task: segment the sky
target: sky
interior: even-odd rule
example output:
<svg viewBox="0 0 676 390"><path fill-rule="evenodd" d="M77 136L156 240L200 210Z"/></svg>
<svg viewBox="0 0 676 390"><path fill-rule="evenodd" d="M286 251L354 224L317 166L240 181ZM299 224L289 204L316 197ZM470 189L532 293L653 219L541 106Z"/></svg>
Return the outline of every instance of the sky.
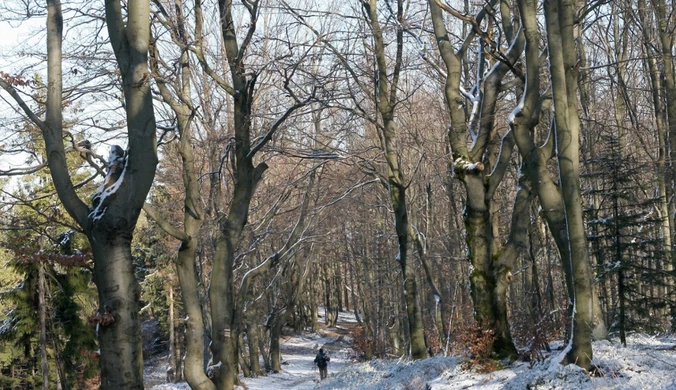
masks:
<svg viewBox="0 0 676 390"><path fill-rule="evenodd" d="M4 21L0 21L0 52L4 53L0 57L0 71L10 74L12 74L27 63L16 55L16 51L21 41L25 40L32 29L40 28L45 22L44 18L38 18L21 24L15 22L11 23ZM1 144L7 135L7 128L3 128L5 119L11 117L16 117L13 101L4 91L0 91L0 142ZM6 170L10 168L24 166L23 161L26 157L14 155L10 156L0 153L0 170Z"/></svg>

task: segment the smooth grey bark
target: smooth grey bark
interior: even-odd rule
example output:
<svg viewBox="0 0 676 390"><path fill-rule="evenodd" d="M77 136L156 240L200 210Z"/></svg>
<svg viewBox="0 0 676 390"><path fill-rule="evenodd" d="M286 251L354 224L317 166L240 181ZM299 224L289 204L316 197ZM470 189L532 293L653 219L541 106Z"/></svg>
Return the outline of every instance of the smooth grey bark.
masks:
<svg viewBox="0 0 676 390"><path fill-rule="evenodd" d="M263 374L263 371L260 366L259 356L259 344L260 334L258 326L255 322L248 322L246 330L247 336L247 340L249 352L249 362L251 374L253 377Z"/></svg>
<svg viewBox="0 0 676 390"><path fill-rule="evenodd" d="M537 212L536 202L531 202L530 215L535 216L535 220L529 224L528 228L529 260L532 263L528 267L528 277L526 277L525 285L526 293L530 295L530 300L528 307L533 323L538 323L543 317L545 313L542 303L543 298L540 286L541 271L537 264L536 241L540 241L540 234L539 229L541 225Z"/></svg>
<svg viewBox="0 0 676 390"><path fill-rule="evenodd" d="M475 18L469 18L435 0L429 0L431 15L438 48L445 65L446 75L444 93L451 122L448 128L448 139L452 154L453 168L464 186L467 196L464 220L470 261L473 269L470 275L471 293L474 305L475 318L480 325L493 331L496 338L492 347L497 354L515 358L517 354L511 335L506 315L497 315L498 311L507 313L506 307L498 308L506 302L506 280L511 271L509 264L495 259L500 244L495 234L493 215L495 204L493 198L494 192L504 175L514 143L511 134L503 138L500 152L489 141L494 129L498 94L501 90L503 77L511 70L523 51L525 40L519 27L509 24L506 33L510 36L512 44L502 61L496 62L482 79L484 73L481 69L477 70L480 95L480 114L468 123L464 110L465 100L460 91L460 83L464 54L469 44L475 37L476 31L469 32L462 46L456 52L451 45L442 14L443 10L471 24L478 25L496 2L490 1ZM469 148L466 139L468 126L476 130L476 141ZM480 39L482 46L478 63L484 67L484 40ZM508 12L502 5L501 12Z"/></svg>
<svg viewBox="0 0 676 390"><path fill-rule="evenodd" d="M555 131L560 183L564 204L567 237L569 241L570 253L570 267L569 271L572 275L574 288L571 350L567 356L567 362L576 364L586 369L591 369L592 351L591 344L593 316L593 277L589 259L580 192L579 159L579 137L580 121L578 116L576 54L573 30L575 25L573 5L570 1L560 1L556 5L554 1L545 1L545 16L547 23L547 39L549 47L550 73L556 126Z"/></svg>
<svg viewBox="0 0 676 390"><path fill-rule="evenodd" d="M382 28L378 19L377 0L371 0L362 3L374 41L374 52L377 68L376 105L383 124L379 128L387 165L387 173L388 177L387 186L394 215L399 251L397 258L401 268L404 284L403 288L409 325L408 329L410 337L410 351L412 359L421 359L427 357L427 350L425 341L421 310L418 301L418 295L416 279L411 257L413 244L406 200L406 186L401 168L399 164L396 140L395 106L397 102L397 91L402 63L403 41L403 28L397 28L396 53L393 71L388 70ZM403 22L403 0L396 2L397 10L398 26Z"/></svg>
<svg viewBox="0 0 676 390"><path fill-rule="evenodd" d="M530 206L534 197L528 177L522 173L518 179L518 184L512 211L512 217L508 240L502 250L497 260L495 287L493 291L494 297L494 314L496 318L496 330L501 334L510 335L508 316L507 293L513 278L512 270L517 270L517 260L520 254L525 254L528 249L528 228L530 224Z"/></svg>
<svg viewBox="0 0 676 390"><path fill-rule="evenodd" d="M656 161L658 189L660 200L659 213L662 218L662 231L668 264L666 268L667 272L673 272L674 266L672 237L676 235L674 219L669 216L674 215L675 206L673 201L668 201L674 196L673 184L674 174L671 165L668 161L673 152L669 150L669 123L667 115L664 80L656 59L659 54L655 49L647 28L642 28L644 50L647 54L644 64L650 77L651 94L658 140L658 152ZM637 10L640 23L643 27L647 25L646 5L645 0L639 0ZM670 305L670 313L672 325L672 331L676 329L676 305ZM674 282L673 277L666 288L668 294L674 291Z"/></svg>
<svg viewBox="0 0 676 390"><path fill-rule="evenodd" d="M241 331L242 313L249 286L253 279L279 262L281 253L276 253L245 275L238 290L234 286L234 261L243 230L247 222L250 204L256 188L268 167L265 161L254 165L254 158L257 152L271 140L275 132L293 112L309 103L312 96L303 101L298 100L281 115L267 131L265 136L254 145L251 144L252 112L257 76L256 72L246 73L245 55L251 44L259 16L259 0L247 2L246 8L250 21L244 38L238 43L237 23L233 20L233 2L229 0L218 0L222 40L229 68L230 83L211 69L205 59L202 47L203 18L201 1L195 2L196 38L195 52L203 69L232 99L232 114L234 129L233 158L234 186L230 203L225 210L215 202L212 212L220 214L218 233L209 290L212 326L212 340L211 347L216 386L220 389L230 390L234 387L238 370L238 341ZM213 190L220 192L218 185L212 185Z"/></svg>
<svg viewBox="0 0 676 390"><path fill-rule="evenodd" d="M0 79L0 84L17 102L27 115L42 131L51 175L58 195L66 210L87 236L92 247L94 258L94 280L97 286L99 302L99 314L93 318L97 323L100 351L101 389L143 389L143 368L138 305L140 290L133 271L130 245L133 232L141 209L154 177L157 160L154 113L150 91L147 63L149 32L149 5L147 0L132 0L127 3L127 22L123 20L120 1L106 0L106 17L108 32L122 79L128 132L128 149L125 156L118 156L122 166L110 166L107 179L116 182L112 190L109 185L94 199L99 202L90 208L76 194L66 163L62 123L62 49L63 21L60 0L47 0L47 52L48 84L45 121L39 120L7 81Z"/></svg>
<svg viewBox="0 0 676 390"><path fill-rule="evenodd" d="M127 19L125 23L122 17L121 3L116 0L106 0L106 15L108 32L122 78L129 138L126 162L122 183L114 195L102 200L99 208L107 204L105 215L90 213L91 229L87 232L94 252L95 264L94 276L99 294L100 310L115 317L113 324L99 327L99 337L101 352L101 389L143 389L143 365L138 308L140 289L135 277L131 254L131 241L134 228L147 194L152 184L157 163L156 130L148 67L148 51L150 22L148 1L132 0L127 3Z"/></svg>
<svg viewBox="0 0 676 390"><path fill-rule="evenodd" d="M561 254L569 298L569 315L572 319L572 329L568 336L570 348L565 361L590 369L592 356L591 343L593 323L593 287L585 234L582 222L582 211L579 189L579 147L578 143L579 119L577 112L577 76L572 70L571 64L576 58L572 31L573 25L571 3L560 5L556 0L545 2L550 61L550 72L555 109L556 142L561 188L555 185L547 169L546 162L551 156L551 140L541 148L536 147L531 131L538 122L540 106L539 96L539 34L536 16L537 3L533 0L519 0L518 4L526 37L526 88L520 104L513 112L510 124L514 130L517 144L524 161L524 166L532 184L536 183L535 187L546 219ZM564 60L564 53L572 57Z"/></svg>
<svg viewBox="0 0 676 390"><path fill-rule="evenodd" d="M182 180L185 193L183 204L183 230L177 229L170 224L149 204L144 205L144 211L168 234L181 241L175 265L181 289L182 302L187 315L185 336L186 354L183 362L185 379L194 390L216 390L215 384L207 375L203 364L204 346L206 339L204 321L199 294L199 283L196 270L196 253L200 229L203 223L205 214L201 196L194 153L192 121L195 109L192 104L191 67L188 54L184 49L179 59L179 67L174 83L170 84L162 77L159 67L161 60L158 48L154 44L150 51L151 69L162 99L172 110L176 116L176 126L179 135L178 150L181 158ZM180 47L187 46L190 39L184 27L185 19L182 12L181 0L175 3L176 29L167 19L169 15L161 6L158 19L168 27L173 42Z"/></svg>
<svg viewBox="0 0 676 390"><path fill-rule="evenodd" d="M169 361L169 368L173 373L177 373L178 371L176 355L176 344L175 328L174 307L173 286L169 285L168 289L169 311L169 354L170 352ZM170 379L168 375L167 381L173 383L175 382L175 376Z"/></svg>
<svg viewBox="0 0 676 390"><path fill-rule="evenodd" d="M662 68L661 75L664 82L664 93L663 97L666 98L667 126L668 126L667 139L669 142L667 155L671 157L670 162L676 154L676 70L674 64L674 26L672 14L673 10L669 13L664 0L651 0L654 14L657 23L662 61ZM675 229L676 223L674 220L674 203L672 200L669 217L672 234ZM672 182L676 179L676 165L672 161L669 165L669 176ZM672 329L676 328L676 307L672 307ZM672 271L676 266L676 257L670 256ZM639 8L639 13L643 10ZM672 251L673 247L668 249Z"/></svg>
<svg viewBox="0 0 676 390"><path fill-rule="evenodd" d="M576 36L576 50L578 57L579 70L578 81L580 100L580 104L584 118L585 130L589 130L591 125L590 114L590 110L594 109L590 101L589 84L589 77L586 69L584 69L587 65L586 56L586 52L584 48L584 37L581 33ZM595 283L593 285L594 291L592 295L592 308L593 328L592 335L594 340L606 339L608 335L606 321L604 317L599 296L599 289L604 288L603 284L599 285ZM594 147L593 143L588 143L586 153L594 155L593 151ZM594 205L594 209L598 209L597 206L598 200L596 195L592 195L591 201ZM621 85L624 85L623 77L618 69L618 74ZM622 69L624 60L618 60L618 66ZM624 105L624 100L618 102L619 99L615 99L617 104ZM593 250L590 254L590 260L594 259ZM591 186L596 186L595 180L592 180ZM602 262L602 259L597 259L596 263ZM626 36L624 41L626 44ZM621 135L621 138L625 136Z"/></svg>

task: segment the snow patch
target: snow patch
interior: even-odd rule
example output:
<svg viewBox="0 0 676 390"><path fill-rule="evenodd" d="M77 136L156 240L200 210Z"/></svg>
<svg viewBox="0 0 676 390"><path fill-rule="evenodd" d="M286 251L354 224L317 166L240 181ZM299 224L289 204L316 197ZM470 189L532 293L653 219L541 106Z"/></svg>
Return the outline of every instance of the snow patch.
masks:
<svg viewBox="0 0 676 390"><path fill-rule="evenodd" d="M247 390L310 390L314 389L369 390L393 390L416 389L443 390L467 389L478 390L571 389L580 390L603 389L649 389L676 390L676 336L660 337L636 334L628 337L627 348L623 348L619 342L603 340L593 343L594 357L593 364L601 370L602 376L591 376L584 370L574 365L561 366L561 356L565 356L567 345L559 341L550 342L550 347L555 350L541 362L531 363L517 361L498 371L482 374L467 366L460 357L436 357L415 361L404 359L376 359L366 362L352 362L352 351L338 342L337 337L329 336L330 330L326 329L317 334L299 334L282 341L283 372L255 378L242 378ZM328 379L320 382L318 371L311 362L319 347L329 350L330 358ZM157 385L150 390L185 390L189 388L185 383ZM341 319L356 321L353 314L340 312L338 326L342 324ZM325 309L320 307L320 313Z"/></svg>

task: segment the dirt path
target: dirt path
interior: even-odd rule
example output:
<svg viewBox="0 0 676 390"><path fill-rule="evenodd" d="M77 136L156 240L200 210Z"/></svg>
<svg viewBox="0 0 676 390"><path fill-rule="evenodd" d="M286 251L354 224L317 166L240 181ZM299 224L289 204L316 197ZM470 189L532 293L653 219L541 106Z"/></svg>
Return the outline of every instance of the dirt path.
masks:
<svg viewBox="0 0 676 390"><path fill-rule="evenodd" d="M328 368L329 378L351 363L350 358L353 354L349 332L355 326L354 317L341 313L336 328L323 328L316 334L302 334L283 338L281 345L283 372L257 378L244 378L244 384L248 390L269 390L273 389L304 390L314 389L319 382L319 373L313 362L319 348L323 348L331 358Z"/></svg>
<svg viewBox="0 0 676 390"><path fill-rule="evenodd" d="M282 372L254 378L243 378L245 389L250 390L307 390L314 389L319 382L319 373L313 362L319 348L323 348L332 357L328 367L329 379L351 363L350 359L354 354L351 348L350 332L356 325L353 314L345 313L340 313L337 326L332 328L326 328L323 323L323 315L319 322L321 328L318 333L306 333L284 336L281 341L282 365ZM163 384L166 380L166 366L161 363L168 358L164 357L145 367L145 374L146 388L153 388L153 390L163 390L190 389L185 382L174 384Z"/></svg>
<svg viewBox="0 0 676 390"><path fill-rule="evenodd" d="M313 362L319 348L323 348L332 357L328 367L329 377L334 373L339 371L349 364L349 358L352 354L350 347L349 337L343 334L342 330L333 328L319 331L319 334L306 334L290 337L282 341L281 347L282 355L282 372L258 378L244 378L244 383L249 390L259 390L280 389L299 390L314 389L319 380L319 373Z"/></svg>

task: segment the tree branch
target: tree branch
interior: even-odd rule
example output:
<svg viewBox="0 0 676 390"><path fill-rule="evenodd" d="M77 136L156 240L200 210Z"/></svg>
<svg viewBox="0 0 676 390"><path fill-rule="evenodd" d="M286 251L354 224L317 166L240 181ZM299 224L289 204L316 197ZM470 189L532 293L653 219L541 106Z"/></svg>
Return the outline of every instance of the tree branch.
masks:
<svg viewBox="0 0 676 390"><path fill-rule="evenodd" d="M158 211L152 206L148 203L143 204L143 209L150 218L157 223L158 226L166 233L182 242L186 242L190 240L190 236L188 236L185 232L181 230L176 228L172 225L165 219L161 217Z"/></svg>

